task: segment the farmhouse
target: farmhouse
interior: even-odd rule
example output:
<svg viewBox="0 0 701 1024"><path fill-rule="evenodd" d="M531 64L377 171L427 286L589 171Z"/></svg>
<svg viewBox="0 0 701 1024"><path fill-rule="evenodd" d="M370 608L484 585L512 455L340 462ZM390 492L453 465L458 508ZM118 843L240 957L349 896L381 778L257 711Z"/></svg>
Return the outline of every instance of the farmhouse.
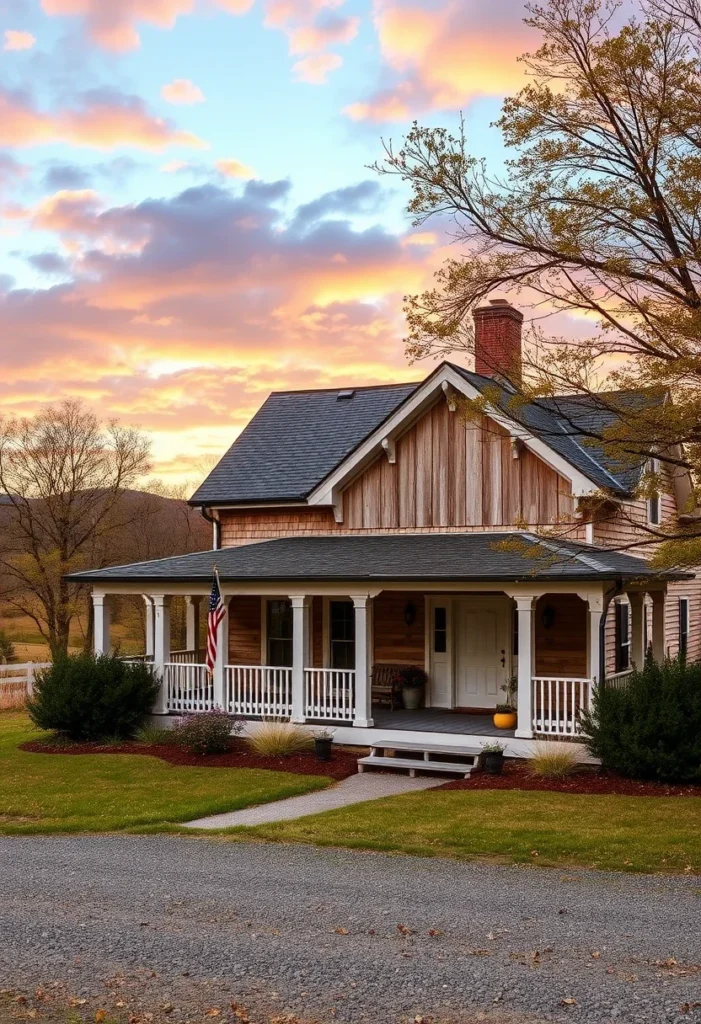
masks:
<svg viewBox="0 0 701 1024"><path fill-rule="evenodd" d="M586 440L593 418L604 414L581 397L523 402L503 378L520 360L522 314L502 299L475 310L475 372L445 361L420 383L274 393L269 398L190 500L213 523L212 551L77 574L71 578L93 584L96 649L109 650L109 598L115 594L143 594L147 610L146 654L163 678L157 713L174 714L218 706L251 719L272 716L332 724L340 741L370 744L376 735L484 743L495 731L489 711L503 701L502 688L510 677L516 680L518 718L508 743L513 753L527 752L536 735L574 736L579 713L603 679L616 686L650 648L657 659L680 652L701 657L701 588L694 575L651 568L645 526L676 520L689 499L690 481L682 472L670 477L661 493L645 501L634 496L644 466L619 465ZM210 678L197 639L216 564L226 605L215 672ZM413 711L398 708L392 680L398 666L421 666L429 676L423 706ZM168 608L175 595L187 598L188 649L172 652ZM477 418L463 415L461 402L482 397L484 410ZM611 406L641 397L611 395Z"/></svg>

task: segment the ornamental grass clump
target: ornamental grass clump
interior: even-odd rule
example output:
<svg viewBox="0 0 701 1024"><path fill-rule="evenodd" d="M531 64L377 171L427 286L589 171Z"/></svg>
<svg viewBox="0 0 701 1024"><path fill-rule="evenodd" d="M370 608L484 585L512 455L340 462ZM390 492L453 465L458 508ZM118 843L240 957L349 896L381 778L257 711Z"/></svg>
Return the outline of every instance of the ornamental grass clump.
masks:
<svg viewBox="0 0 701 1024"><path fill-rule="evenodd" d="M633 672L628 678L626 686L619 689L605 685L594 690L592 710L582 716L583 739L590 754L600 759L604 769L629 777L683 783L701 782L701 662L689 663L683 658L656 663L649 657L642 670Z"/></svg>
<svg viewBox="0 0 701 1024"><path fill-rule="evenodd" d="M566 742L538 742L535 747L535 753L528 763L529 772L532 776L545 779L563 779L569 777L577 771L581 752L581 747Z"/></svg>
<svg viewBox="0 0 701 1024"><path fill-rule="evenodd" d="M243 726L242 721L231 717L221 709L214 709L209 711L185 716L177 722L172 731L172 740L188 752L197 755L210 755L226 753L229 749L232 735L239 733Z"/></svg>
<svg viewBox="0 0 701 1024"><path fill-rule="evenodd" d="M249 737L248 742L252 750L260 756L271 757L285 757L310 748L312 739L307 729L287 721L269 720L261 723L258 729Z"/></svg>
<svg viewBox="0 0 701 1024"><path fill-rule="evenodd" d="M107 737L123 739L132 737L145 717L151 710L159 690L159 684L148 665L143 663L129 664L114 656L82 653L58 657L50 667L38 672L34 684L34 694L27 701L27 710L32 721L41 729L50 730L75 742L96 741Z"/></svg>

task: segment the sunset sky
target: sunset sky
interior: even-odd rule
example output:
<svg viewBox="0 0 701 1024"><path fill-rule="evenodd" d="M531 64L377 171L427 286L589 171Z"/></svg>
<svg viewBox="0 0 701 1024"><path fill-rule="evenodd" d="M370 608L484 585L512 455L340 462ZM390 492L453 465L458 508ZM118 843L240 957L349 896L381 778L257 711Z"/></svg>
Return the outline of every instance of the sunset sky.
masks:
<svg viewBox="0 0 701 1024"><path fill-rule="evenodd" d="M464 111L472 150L499 166L500 138L490 127L504 95L523 82L515 57L534 43L518 0L416 0L0 0L0 384L4 414L30 414L45 402L78 395L101 414L139 425L154 436L155 472L166 480L197 479L204 461L223 451L272 389L420 379L431 367L408 367L403 350L402 294L422 288L446 253L446 240L425 228L413 230L403 209L407 197L397 182L377 178L366 166L381 155L381 138L400 139L414 118L451 127Z"/></svg>

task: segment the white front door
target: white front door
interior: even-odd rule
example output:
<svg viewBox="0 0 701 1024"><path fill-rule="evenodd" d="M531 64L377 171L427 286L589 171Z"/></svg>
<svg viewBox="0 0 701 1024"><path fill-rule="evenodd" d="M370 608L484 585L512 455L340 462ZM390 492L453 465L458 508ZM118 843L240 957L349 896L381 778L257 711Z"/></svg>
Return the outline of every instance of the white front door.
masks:
<svg viewBox="0 0 701 1024"><path fill-rule="evenodd" d="M488 598L456 600L453 611L453 633L455 653L455 703L456 707L491 708L503 700L501 689L509 670L509 601L505 598Z"/></svg>

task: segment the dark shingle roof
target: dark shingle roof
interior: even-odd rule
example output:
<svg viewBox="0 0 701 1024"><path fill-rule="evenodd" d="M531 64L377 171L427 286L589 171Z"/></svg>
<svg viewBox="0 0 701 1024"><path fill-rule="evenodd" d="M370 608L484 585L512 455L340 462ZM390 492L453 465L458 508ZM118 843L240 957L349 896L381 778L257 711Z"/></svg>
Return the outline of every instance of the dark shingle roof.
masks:
<svg viewBox="0 0 701 1024"><path fill-rule="evenodd" d="M272 393L191 499L193 504L244 503L302 500L419 386L410 384L356 388L351 398L339 398L341 389Z"/></svg>
<svg viewBox="0 0 701 1024"><path fill-rule="evenodd" d="M617 552L559 540L540 540L531 533L495 533L293 537L74 574L69 579L84 582L209 582L215 563L222 581L373 581L394 580L419 582L569 580L580 581L625 578L679 579L692 575L652 569L645 560Z"/></svg>

